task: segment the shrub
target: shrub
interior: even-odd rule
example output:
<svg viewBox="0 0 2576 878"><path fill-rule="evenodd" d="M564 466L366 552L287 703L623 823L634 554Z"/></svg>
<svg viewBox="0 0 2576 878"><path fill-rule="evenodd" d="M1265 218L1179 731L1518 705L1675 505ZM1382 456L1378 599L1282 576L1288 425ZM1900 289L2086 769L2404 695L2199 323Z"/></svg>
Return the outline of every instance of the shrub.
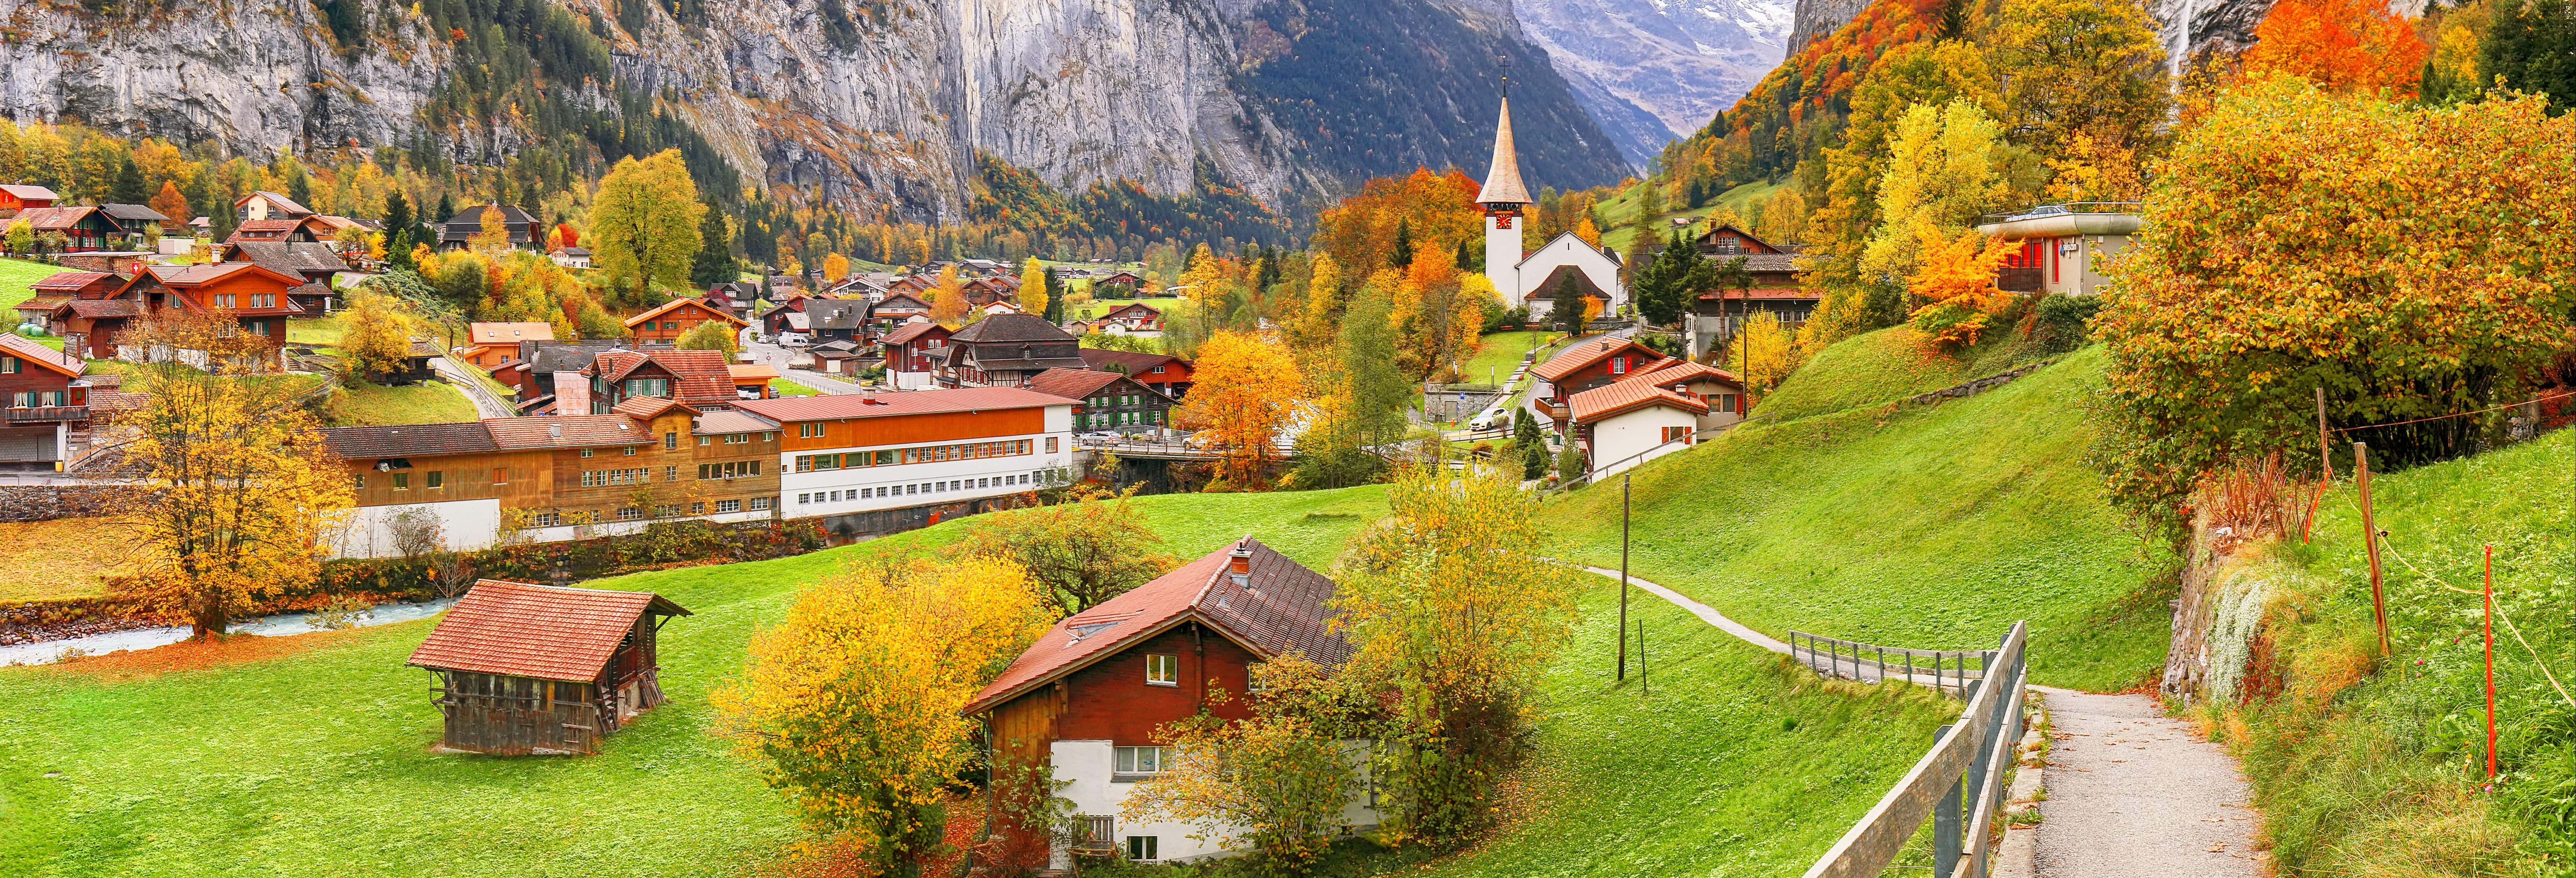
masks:
<svg viewBox="0 0 2576 878"><path fill-rule="evenodd" d="M2086 324L2105 304L2100 296L2070 296L2062 294L2049 294L2039 299L2035 309L2035 318L2030 337L2037 351L2044 354L2052 354L2070 352L2083 346L2090 334Z"/></svg>

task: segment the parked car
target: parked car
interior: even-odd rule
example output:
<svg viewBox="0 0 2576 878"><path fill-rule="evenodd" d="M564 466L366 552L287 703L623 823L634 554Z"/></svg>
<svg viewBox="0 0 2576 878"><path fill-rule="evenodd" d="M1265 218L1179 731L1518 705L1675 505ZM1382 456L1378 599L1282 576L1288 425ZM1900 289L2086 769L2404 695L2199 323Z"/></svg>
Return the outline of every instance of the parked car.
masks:
<svg viewBox="0 0 2576 878"><path fill-rule="evenodd" d="M811 340L809 333L788 332L780 334L778 343L783 346L794 347L803 347L808 345Z"/></svg>
<svg viewBox="0 0 2576 878"><path fill-rule="evenodd" d="M1507 415L1501 411L1489 410L1470 421L1468 425L1470 430L1479 431L1493 429L1499 421L1504 420Z"/></svg>
<svg viewBox="0 0 2576 878"><path fill-rule="evenodd" d="M1095 431L1083 434L1078 437L1086 441L1103 442L1113 442L1122 441L1127 437L1114 431Z"/></svg>

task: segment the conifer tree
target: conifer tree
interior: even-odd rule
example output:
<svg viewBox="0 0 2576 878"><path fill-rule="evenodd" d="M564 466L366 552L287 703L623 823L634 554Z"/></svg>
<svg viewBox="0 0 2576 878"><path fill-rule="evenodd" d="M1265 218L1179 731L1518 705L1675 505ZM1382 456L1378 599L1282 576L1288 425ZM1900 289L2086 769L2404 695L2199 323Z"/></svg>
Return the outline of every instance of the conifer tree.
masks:
<svg viewBox="0 0 2576 878"><path fill-rule="evenodd" d="M149 196L144 179L138 167L128 155L120 160L108 194L109 203L130 204L142 204ZM187 218L175 218L183 222Z"/></svg>
<svg viewBox="0 0 2576 878"><path fill-rule="evenodd" d="M699 288L703 289L734 280L737 273L730 251L730 240L724 213L709 208L700 222L701 246L693 258L690 276L692 283Z"/></svg>
<svg viewBox="0 0 2576 878"><path fill-rule="evenodd" d="M1409 219L1400 219L1398 225L1390 258L1390 265L1399 268L1409 267L1414 260L1414 247Z"/></svg>

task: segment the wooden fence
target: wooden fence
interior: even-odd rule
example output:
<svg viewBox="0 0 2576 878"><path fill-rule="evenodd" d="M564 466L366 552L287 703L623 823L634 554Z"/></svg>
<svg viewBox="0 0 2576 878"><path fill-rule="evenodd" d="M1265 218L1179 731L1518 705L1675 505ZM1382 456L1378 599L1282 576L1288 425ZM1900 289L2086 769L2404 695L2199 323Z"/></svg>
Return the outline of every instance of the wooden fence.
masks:
<svg viewBox="0 0 2576 878"><path fill-rule="evenodd" d="M2002 780L2024 729L2026 623L2016 622L1992 653L1950 653L1984 655L1983 672L1965 684L1967 703L1957 723L1942 727L1933 746L1879 802L1805 873L1806 878L1874 878L1883 874L1927 818L1933 820L1933 874L1942 878L1986 878L2007 791ZM1856 653L1828 651L1835 659Z"/></svg>
<svg viewBox="0 0 2576 878"><path fill-rule="evenodd" d="M1818 675L1878 683L1886 680L1891 672L1906 681L1935 688L1966 699L1972 682L1983 679L1996 654L1994 650L1926 650L1876 645L1825 637L1792 630L1787 636L1791 655Z"/></svg>

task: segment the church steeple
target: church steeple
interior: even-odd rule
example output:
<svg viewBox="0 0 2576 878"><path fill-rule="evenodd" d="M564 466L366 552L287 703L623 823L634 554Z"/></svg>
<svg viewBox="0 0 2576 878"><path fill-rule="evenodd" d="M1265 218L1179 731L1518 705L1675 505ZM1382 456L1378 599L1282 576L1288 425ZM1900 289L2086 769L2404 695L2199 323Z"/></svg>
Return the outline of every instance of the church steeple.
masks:
<svg viewBox="0 0 2576 878"><path fill-rule="evenodd" d="M1526 190L1518 168L1507 95L1502 100L1498 125L1489 169L1476 202L1488 205L1523 205L1533 203Z"/></svg>

